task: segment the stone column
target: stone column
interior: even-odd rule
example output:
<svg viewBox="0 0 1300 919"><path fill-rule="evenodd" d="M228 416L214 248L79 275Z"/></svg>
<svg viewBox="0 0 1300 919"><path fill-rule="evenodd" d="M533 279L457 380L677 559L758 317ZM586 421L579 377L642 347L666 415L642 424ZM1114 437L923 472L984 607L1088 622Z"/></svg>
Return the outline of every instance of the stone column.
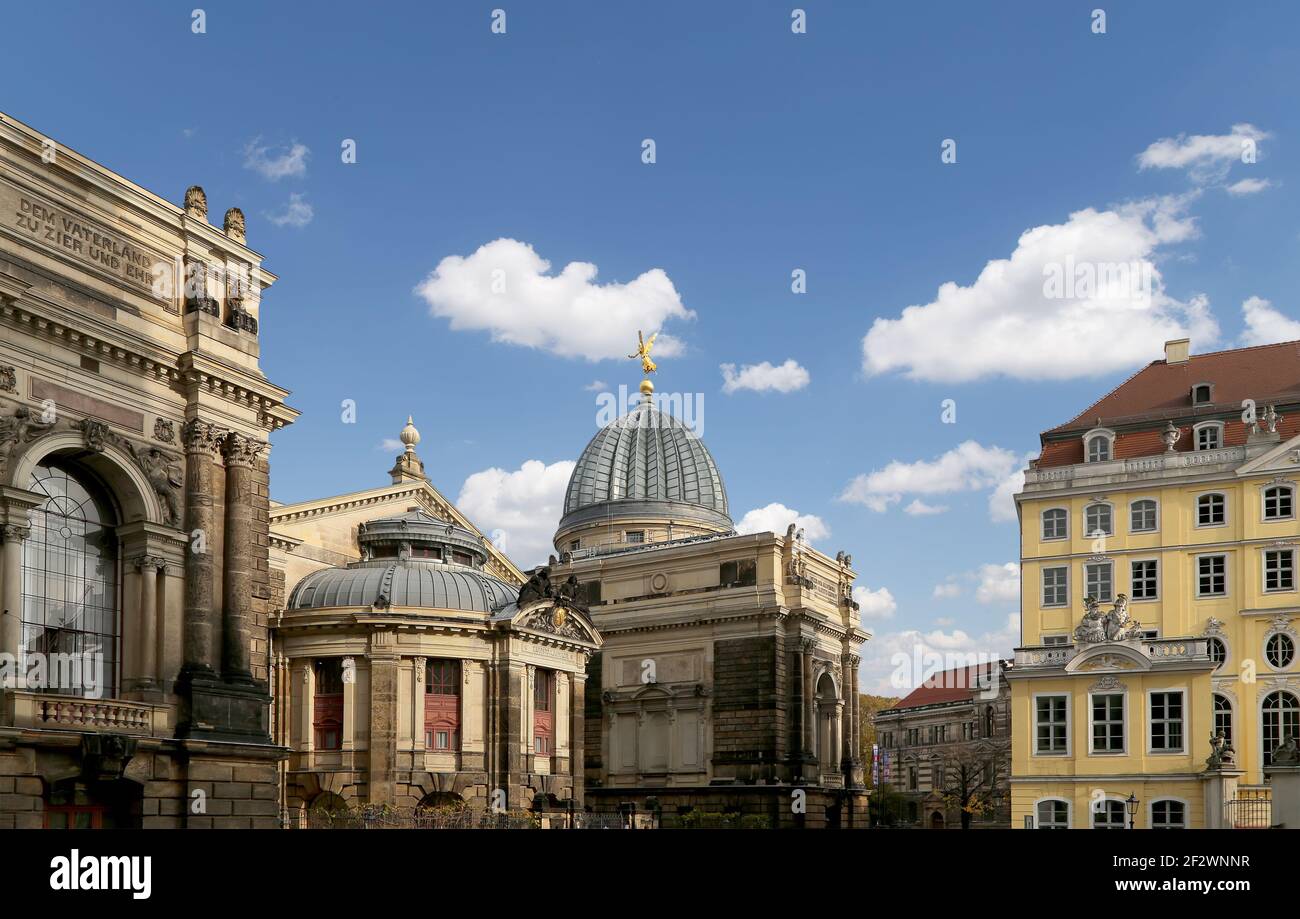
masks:
<svg viewBox="0 0 1300 919"><path fill-rule="evenodd" d="M844 697L840 728L842 743L842 754L838 761L847 779L851 770L851 765L854 758L854 720L856 709L854 703L856 696L853 685L853 675L850 655L846 653L841 656L841 684Z"/></svg>
<svg viewBox="0 0 1300 919"><path fill-rule="evenodd" d="M581 811L584 806L585 768L585 688L586 676L585 672L577 672L571 675L570 711L570 772L573 777L573 789L572 794L575 811Z"/></svg>
<svg viewBox="0 0 1300 919"><path fill-rule="evenodd" d="M186 502L185 515L189 541L185 562L184 671L191 676L214 679L219 666L219 650L214 633L218 625L214 608L214 574L213 553L217 551L213 491L213 462L219 451L222 432L208 422L193 418L182 427L182 437L186 452Z"/></svg>
<svg viewBox="0 0 1300 919"><path fill-rule="evenodd" d="M413 749L417 753L416 766L417 771L423 768L423 761L418 755L426 749L425 738L425 716L424 697L427 690L425 683L427 657L415 657L413 661L413 684L412 717ZM465 721L462 713L461 720L461 733L463 738ZM462 686L462 700L465 693Z"/></svg>
<svg viewBox="0 0 1300 919"><path fill-rule="evenodd" d="M21 624L22 618L22 565L23 543L30 535L30 527L6 523L0 530L3 541L2 549L3 561L0 565L0 575L4 579L0 583L0 616L0 651L14 656L15 661L21 662L22 640ZM18 687L23 685L22 674L16 674Z"/></svg>
<svg viewBox="0 0 1300 919"><path fill-rule="evenodd" d="M136 559L135 564L139 572L139 607L137 617L137 637L139 671L136 677L136 685L147 688L156 685L158 678L158 611L157 588L159 570L165 567L165 560L155 556L144 555Z"/></svg>
<svg viewBox="0 0 1300 919"><path fill-rule="evenodd" d="M813 760L816 746L815 733L817 729L817 719L815 709L813 674L813 653L815 642L811 639L801 639L803 695L803 732L802 751L804 760Z"/></svg>
<svg viewBox="0 0 1300 919"><path fill-rule="evenodd" d="M255 464L266 443L232 432L225 437L224 448L226 461L225 528L222 633L222 670L226 680L234 683L253 684L250 657L255 536L253 500Z"/></svg>

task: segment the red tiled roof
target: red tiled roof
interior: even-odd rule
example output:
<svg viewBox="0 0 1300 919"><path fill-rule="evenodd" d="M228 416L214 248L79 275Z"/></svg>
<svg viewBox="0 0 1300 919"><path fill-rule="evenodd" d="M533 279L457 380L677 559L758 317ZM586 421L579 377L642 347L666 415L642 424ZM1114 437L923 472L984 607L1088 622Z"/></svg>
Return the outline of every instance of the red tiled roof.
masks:
<svg viewBox="0 0 1300 919"><path fill-rule="evenodd" d="M987 680L1002 662L995 661L973 666L934 673L919 686L889 709L889 711L968 700L973 692L979 690L981 680Z"/></svg>
<svg viewBox="0 0 1300 919"><path fill-rule="evenodd" d="M1193 451L1192 424L1200 420L1220 419L1225 421L1224 446L1245 444L1248 426L1239 419L1243 400L1254 399L1260 415L1268 404L1300 404L1300 342L1288 342L1191 356L1187 362L1168 364L1163 359L1149 364L1070 421L1043 433L1038 469L1084 462L1083 444L1080 435L1096 426L1118 428L1113 455L1118 459L1160 454L1165 450L1162 434L1167 423L1172 420L1182 433L1175 452ZM1191 405L1191 387L1203 383L1213 384L1213 404ZM1284 440L1300 433L1300 413L1285 414L1278 429Z"/></svg>
<svg viewBox="0 0 1300 919"><path fill-rule="evenodd" d="M1161 422L1171 415L1190 415L1194 412L1190 402L1191 387L1199 383L1213 383L1214 406L1197 406L1195 413L1210 415L1235 406L1238 410L1244 399L1254 399L1261 408L1270 402L1288 401L1282 397L1300 400L1300 341L1280 343L1190 356L1187 362L1169 364L1162 360L1154 361L1070 421L1044 433L1083 432L1095 426L1099 416L1103 426L1130 419L1141 420L1146 416L1158 416Z"/></svg>

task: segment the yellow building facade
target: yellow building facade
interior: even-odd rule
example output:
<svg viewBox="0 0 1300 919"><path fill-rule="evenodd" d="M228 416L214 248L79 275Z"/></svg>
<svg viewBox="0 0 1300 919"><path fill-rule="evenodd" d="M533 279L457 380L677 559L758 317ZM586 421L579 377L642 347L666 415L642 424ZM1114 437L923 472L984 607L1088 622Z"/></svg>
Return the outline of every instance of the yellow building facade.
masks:
<svg viewBox="0 0 1300 919"><path fill-rule="evenodd" d="M1012 821L1015 827L1062 828L1108 827L1165 828L1258 825L1267 819L1265 766L1286 735L1300 733L1300 676L1296 671L1296 541L1300 533L1295 510L1300 468L1300 427L1279 412L1295 413L1294 370L1300 361L1296 343L1191 356L1182 340L1167 344L1165 361L1155 361L1073 420L1042 435L1042 455L1031 465L1017 500L1021 532L1022 636L1011 673L1013 722Z"/></svg>

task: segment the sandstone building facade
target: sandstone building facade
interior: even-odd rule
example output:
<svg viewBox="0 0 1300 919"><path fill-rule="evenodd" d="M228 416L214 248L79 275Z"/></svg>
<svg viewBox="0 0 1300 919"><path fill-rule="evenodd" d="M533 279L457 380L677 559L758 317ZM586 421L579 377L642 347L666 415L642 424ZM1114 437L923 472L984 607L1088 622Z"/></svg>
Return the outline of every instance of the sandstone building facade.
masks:
<svg viewBox="0 0 1300 919"><path fill-rule="evenodd" d="M559 554L549 573L553 580L573 578L581 582L604 645L588 667L585 750L586 804L595 811L657 811L669 823L692 812L749 814L773 826L865 826L866 814L859 732L857 673L865 633L852 595L853 571L847 554L829 557L807 545L798 531L738 535L732 525L722 476L704 443L682 421L656 408L648 379L639 406L601 429L583 451L572 474L554 544Z"/></svg>
<svg viewBox="0 0 1300 919"><path fill-rule="evenodd" d="M268 435L297 416L258 368L261 295L275 280L245 242L243 214L230 208L220 229L210 224L203 190L191 187L180 208L9 117L0 115L0 649L0 827L127 825L153 827L276 826L277 763L284 753L270 740L268 630Z"/></svg>
<svg viewBox="0 0 1300 919"><path fill-rule="evenodd" d="M536 589L427 479L415 449L420 436L410 421L400 436L407 446L392 470L390 486L321 500L276 506L271 513L274 579L280 586L273 622L276 740L291 751L285 763L282 794L290 821L298 825L328 822L329 812L379 806L403 814L467 806L478 813L546 809L582 810L581 764L583 757L586 664L601 642L575 595Z"/></svg>

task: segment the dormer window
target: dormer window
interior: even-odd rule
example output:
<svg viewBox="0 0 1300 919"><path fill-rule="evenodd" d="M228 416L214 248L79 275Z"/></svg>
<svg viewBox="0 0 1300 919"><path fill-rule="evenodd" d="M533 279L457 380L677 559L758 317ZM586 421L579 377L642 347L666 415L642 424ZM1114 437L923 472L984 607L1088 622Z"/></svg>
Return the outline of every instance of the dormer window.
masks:
<svg viewBox="0 0 1300 919"><path fill-rule="evenodd" d="M1195 439L1194 444L1197 451L1213 450L1221 448L1224 442L1224 426L1222 422L1205 422L1194 426L1193 430Z"/></svg>
<svg viewBox="0 0 1300 919"><path fill-rule="evenodd" d="M1196 405L1211 404L1213 400L1213 384L1209 383L1199 383L1192 387L1192 404Z"/></svg>
<svg viewBox="0 0 1300 919"><path fill-rule="evenodd" d="M1113 432L1105 429L1095 429L1084 435L1085 453L1086 462L1091 463L1110 461L1113 457L1113 444L1115 436Z"/></svg>

